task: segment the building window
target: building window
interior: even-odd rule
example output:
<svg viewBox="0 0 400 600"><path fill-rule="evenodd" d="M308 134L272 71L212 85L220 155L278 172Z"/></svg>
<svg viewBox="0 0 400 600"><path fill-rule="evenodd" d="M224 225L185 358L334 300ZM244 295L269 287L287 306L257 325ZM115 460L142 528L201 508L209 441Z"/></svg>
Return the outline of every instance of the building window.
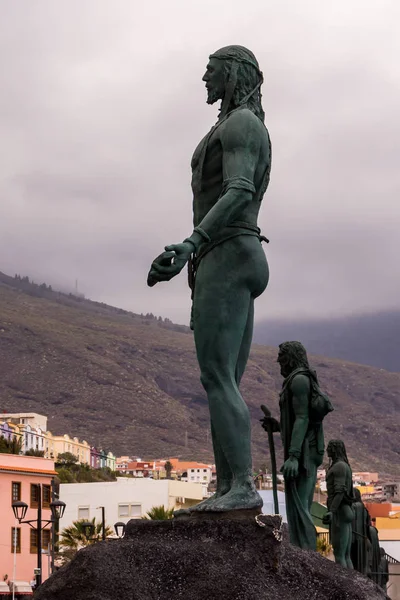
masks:
<svg viewBox="0 0 400 600"><path fill-rule="evenodd" d="M42 507L45 508L50 508L51 496L51 486L49 485L42 485Z"/></svg>
<svg viewBox="0 0 400 600"><path fill-rule="evenodd" d="M90 517L90 510L89 506L80 506L82 507L78 507L78 519L83 519L88 520Z"/></svg>
<svg viewBox="0 0 400 600"><path fill-rule="evenodd" d="M20 501L21 499L21 482L12 482L12 502Z"/></svg>
<svg viewBox="0 0 400 600"><path fill-rule="evenodd" d="M38 546L38 542L37 529L30 529L30 554L37 554ZM51 529L42 529L42 550L48 551L51 537Z"/></svg>
<svg viewBox="0 0 400 600"><path fill-rule="evenodd" d="M33 508L38 508L38 498L39 494L38 489L38 485L36 484L31 484L30 489L30 507Z"/></svg>
<svg viewBox="0 0 400 600"><path fill-rule="evenodd" d="M21 528L17 527L19 528L12 527L11 530L11 551L13 554L15 550L16 553L21 553Z"/></svg>
<svg viewBox="0 0 400 600"><path fill-rule="evenodd" d="M124 504L119 504L118 507L118 516L121 518L127 517L136 518L141 518L142 510L141 504L133 503L129 504L128 503Z"/></svg>

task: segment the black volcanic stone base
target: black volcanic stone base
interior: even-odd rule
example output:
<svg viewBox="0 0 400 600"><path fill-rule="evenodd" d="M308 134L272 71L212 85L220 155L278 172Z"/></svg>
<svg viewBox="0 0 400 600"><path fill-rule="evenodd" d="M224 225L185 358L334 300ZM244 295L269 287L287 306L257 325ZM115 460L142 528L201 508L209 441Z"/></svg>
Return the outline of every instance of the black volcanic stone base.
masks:
<svg viewBox="0 0 400 600"><path fill-rule="evenodd" d="M260 527L253 518L245 521L227 520L129 521L125 539L101 542L80 551L71 563L57 572L36 591L34 600L296 600L371 600L386 599L385 594L370 581L354 571L347 570L324 558L315 552L301 550L288 544L286 531L281 544L272 533L279 520L275 517L264 517L267 527Z"/></svg>

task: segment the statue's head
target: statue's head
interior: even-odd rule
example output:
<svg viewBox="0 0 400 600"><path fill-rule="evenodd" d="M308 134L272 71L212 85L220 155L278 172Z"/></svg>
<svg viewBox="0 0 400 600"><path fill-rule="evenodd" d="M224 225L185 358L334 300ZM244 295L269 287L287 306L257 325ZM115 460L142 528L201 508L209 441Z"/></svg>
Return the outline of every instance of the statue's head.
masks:
<svg viewBox="0 0 400 600"><path fill-rule="evenodd" d="M357 502L362 502L362 499L360 490L358 488L354 488L354 495Z"/></svg>
<svg viewBox="0 0 400 600"><path fill-rule="evenodd" d="M279 345L279 351L277 361L280 365L281 369L281 373L283 377L287 377L296 369L303 367L309 370L309 365L306 351L303 345L297 341L288 341Z"/></svg>
<svg viewBox="0 0 400 600"><path fill-rule="evenodd" d="M223 117L228 111L245 104L250 109L262 120L264 120L264 114L261 104L261 94L260 89L263 79L258 63L253 53L245 47L237 45L232 45L220 49L211 55L203 79L206 83L207 95L207 103L212 104L222 99L221 113Z"/></svg>
<svg viewBox="0 0 400 600"><path fill-rule="evenodd" d="M341 460L348 463L348 460L345 445L342 440L330 440L327 447L327 454L333 463L334 462Z"/></svg>

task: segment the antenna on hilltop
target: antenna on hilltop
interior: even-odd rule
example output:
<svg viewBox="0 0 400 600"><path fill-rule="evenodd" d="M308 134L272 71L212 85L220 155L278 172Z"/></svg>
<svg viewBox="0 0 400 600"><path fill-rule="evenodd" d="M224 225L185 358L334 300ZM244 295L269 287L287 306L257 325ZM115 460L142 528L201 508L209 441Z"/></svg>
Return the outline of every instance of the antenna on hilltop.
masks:
<svg viewBox="0 0 400 600"><path fill-rule="evenodd" d="M75 292L78 297L78 279L76 279L75 282Z"/></svg>

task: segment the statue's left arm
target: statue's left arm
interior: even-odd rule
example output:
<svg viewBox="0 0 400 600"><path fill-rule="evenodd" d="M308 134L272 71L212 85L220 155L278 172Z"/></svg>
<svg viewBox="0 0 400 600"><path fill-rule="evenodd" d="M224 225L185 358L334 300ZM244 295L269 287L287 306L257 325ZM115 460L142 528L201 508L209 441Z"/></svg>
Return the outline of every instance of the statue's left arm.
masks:
<svg viewBox="0 0 400 600"><path fill-rule="evenodd" d="M251 201L255 192L254 177L260 156L261 140L258 118L247 108L234 113L220 128L220 141L222 148L223 186L223 192L221 196L199 224L194 229L190 237L185 239L183 243L170 245L165 247L166 252L173 252L176 256L168 266L162 265L157 259L153 263L151 272L154 281L169 280L180 272L193 252L195 252L201 244L212 240L214 235L237 218Z"/></svg>

